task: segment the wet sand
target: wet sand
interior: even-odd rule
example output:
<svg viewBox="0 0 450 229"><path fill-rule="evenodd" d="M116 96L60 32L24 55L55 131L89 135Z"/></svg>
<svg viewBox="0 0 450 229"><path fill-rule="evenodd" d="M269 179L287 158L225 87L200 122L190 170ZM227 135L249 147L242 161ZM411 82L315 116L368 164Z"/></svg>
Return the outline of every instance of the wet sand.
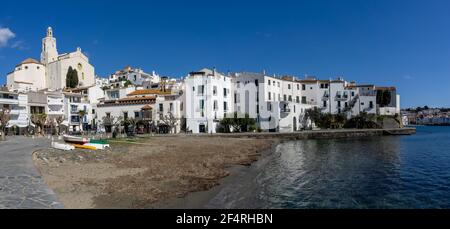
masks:
<svg viewBox="0 0 450 229"><path fill-rule="evenodd" d="M258 206L253 202L258 200L254 195L256 191L258 181L257 177L265 166L275 155L277 145L275 144L262 152L260 159L249 166L236 165L228 169L231 175L220 180L220 184L207 191L196 192L190 193L184 197L178 198L172 198L157 202L148 206L147 208L156 209L225 209L258 208Z"/></svg>
<svg viewBox="0 0 450 229"><path fill-rule="evenodd" d="M241 173L261 157L261 152L271 148L278 140L234 138L220 138L180 136L176 137L154 137L129 141L124 140L112 143L110 150L96 151L79 150L68 152L51 149L36 152L33 157L36 165L39 169L48 185L55 191L66 208L214 208L219 206L211 205L211 200L220 193L227 183L234 183L235 175Z"/></svg>

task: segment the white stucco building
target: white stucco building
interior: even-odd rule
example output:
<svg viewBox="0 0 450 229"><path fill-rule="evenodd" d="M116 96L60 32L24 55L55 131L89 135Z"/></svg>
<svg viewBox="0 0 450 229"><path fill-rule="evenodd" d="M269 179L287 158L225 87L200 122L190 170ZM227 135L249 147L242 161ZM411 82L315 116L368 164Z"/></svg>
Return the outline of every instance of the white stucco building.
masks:
<svg viewBox="0 0 450 229"><path fill-rule="evenodd" d="M26 94L21 94L13 92L5 91L0 91L0 110L8 110L10 115L10 120L7 126L10 128L15 126L20 128L24 128L28 127L30 122L28 113L27 104L27 100L28 98Z"/></svg>
<svg viewBox="0 0 450 229"><path fill-rule="evenodd" d="M251 73L245 72L243 73L236 73L232 74L234 85L235 98L234 103L235 110L241 114L248 114L250 118L256 119L258 127L263 131L291 132L299 130L306 127L304 117L305 111L313 106L301 103L301 84L292 77L282 77L268 76L264 73Z"/></svg>
<svg viewBox="0 0 450 229"><path fill-rule="evenodd" d="M234 96L232 79L214 70L206 69L206 68L196 72L191 72L185 79L185 90L183 94L183 102L185 106L186 130L195 133L216 133L220 120L229 115L233 114L234 110L233 101L233 94Z"/></svg>
<svg viewBox="0 0 450 229"><path fill-rule="evenodd" d="M7 75L7 86L10 91L21 92L35 91L45 89L47 86L46 74L46 70L45 66L38 61L31 58L28 58L16 66L13 72L12 72Z"/></svg>
<svg viewBox="0 0 450 229"><path fill-rule="evenodd" d="M110 83L116 83L130 81L133 85L137 85L144 86L144 84L149 85L154 84L158 84L160 81L161 77L154 71L151 73L147 73L142 70L143 69L137 68L133 68L130 66L128 66L123 69L115 72L115 73L110 75L108 79L109 79Z"/></svg>

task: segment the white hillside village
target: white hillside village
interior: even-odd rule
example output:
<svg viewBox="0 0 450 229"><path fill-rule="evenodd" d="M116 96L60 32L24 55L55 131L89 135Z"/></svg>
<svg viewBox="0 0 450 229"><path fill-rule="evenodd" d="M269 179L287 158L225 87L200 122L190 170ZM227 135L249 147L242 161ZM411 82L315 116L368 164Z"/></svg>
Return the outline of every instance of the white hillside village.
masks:
<svg viewBox="0 0 450 229"><path fill-rule="evenodd" d="M372 115L383 116L400 116L400 98L395 87L381 87L346 81L342 78L327 80L320 80L314 77L303 77L269 75L264 72L259 73L241 72L224 74L213 68L207 68L192 72L181 78L162 77L155 72L147 73L142 69L128 66L104 78L96 76L94 66L90 65L89 58L78 47L75 52L60 54L57 49L57 43L52 28L48 28L46 35L42 41L42 52L39 60L27 58L12 69L8 75L6 85L0 89L0 124L2 128L2 135L51 134L71 133L80 134L140 134L155 133L164 134L195 133L270 132L293 132L324 127L317 119L317 115L330 118L330 127L339 122L338 118L348 120L357 117ZM247 120L239 126L233 120Z"/></svg>

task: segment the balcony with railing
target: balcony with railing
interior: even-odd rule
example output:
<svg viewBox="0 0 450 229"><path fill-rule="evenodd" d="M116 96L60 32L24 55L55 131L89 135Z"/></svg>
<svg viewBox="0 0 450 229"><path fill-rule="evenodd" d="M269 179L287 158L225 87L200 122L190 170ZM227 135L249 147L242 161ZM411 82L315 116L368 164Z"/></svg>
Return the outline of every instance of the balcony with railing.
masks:
<svg viewBox="0 0 450 229"><path fill-rule="evenodd" d="M75 115L79 114L80 110L76 109L71 109L70 112L72 114L77 114Z"/></svg>
<svg viewBox="0 0 450 229"><path fill-rule="evenodd" d="M316 106L319 104L317 102L309 101L302 99L301 102L301 104L307 105L311 105Z"/></svg>
<svg viewBox="0 0 450 229"><path fill-rule="evenodd" d="M336 101L347 101L349 97L348 95L344 94L345 95L337 94L335 98Z"/></svg>
<svg viewBox="0 0 450 229"><path fill-rule="evenodd" d="M76 124L80 124L80 117L78 116L71 116L70 121L70 123L76 125Z"/></svg>
<svg viewBox="0 0 450 229"><path fill-rule="evenodd" d="M50 98L47 100L47 104L49 105L60 106L64 105L64 102L62 98Z"/></svg>
<svg viewBox="0 0 450 229"><path fill-rule="evenodd" d="M14 98L6 98L0 97L0 104L16 105L19 104L19 100Z"/></svg>
<svg viewBox="0 0 450 229"><path fill-rule="evenodd" d="M289 104L290 103L285 102L281 102L280 105L280 112L283 113L290 113L291 111Z"/></svg>

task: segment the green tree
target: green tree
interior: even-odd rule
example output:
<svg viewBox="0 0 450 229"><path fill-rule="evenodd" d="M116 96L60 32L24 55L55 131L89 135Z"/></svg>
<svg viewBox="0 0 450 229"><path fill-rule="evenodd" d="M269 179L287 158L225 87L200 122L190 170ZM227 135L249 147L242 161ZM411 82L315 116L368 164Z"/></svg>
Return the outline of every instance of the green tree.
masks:
<svg viewBox="0 0 450 229"><path fill-rule="evenodd" d="M77 87L79 83L78 74L77 70L74 69L72 72L71 83L71 88L75 88Z"/></svg>
<svg viewBox="0 0 450 229"><path fill-rule="evenodd" d="M219 132L229 133L231 128L232 128L234 132L247 132L256 130L257 128L255 119L249 117L249 114L244 114L246 115L242 118L238 118L238 115L235 111L233 118L225 118L220 121L221 127L219 128Z"/></svg>
<svg viewBox="0 0 450 229"><path fill-rule="evenodd" d="M346 117L342 114L337 114L335 115L327 113L323 113L316 107L312 108L314 109L309 109L305 111L305 114L304 119L306 120L310 119L313 122L320 128L324 129L333 128L342 128L344 125L346 121Z"/></svg>
<svg viewBox="0 0 450 229"><path fill-rule="evenodd" d="M133 84L130 80L127 80L124 84L125 87L127 87Z"/></svg>
<svg viewBox="0 0 450 229"><path fill-rule="evenodd" d="M70 66L66 75L66 86L67 88L71 88L72 76L73 68Z"/></svg>
<svg viewBox="0 0 450 229"><path fill-rule="evenodd" d="M61 135L61 128L63 121L64 123L65 117L63 114L62 116L58 116L55 120L58 126L57 127L57 132L58 136Z"/></svg>
<svg viewBox="0 0 450 229"><path fill-rule="evenodd" d="M79 81L78 76L78 72L70 66L66 75L66 87L69 88L76 88L78 85Z"/></svg>

